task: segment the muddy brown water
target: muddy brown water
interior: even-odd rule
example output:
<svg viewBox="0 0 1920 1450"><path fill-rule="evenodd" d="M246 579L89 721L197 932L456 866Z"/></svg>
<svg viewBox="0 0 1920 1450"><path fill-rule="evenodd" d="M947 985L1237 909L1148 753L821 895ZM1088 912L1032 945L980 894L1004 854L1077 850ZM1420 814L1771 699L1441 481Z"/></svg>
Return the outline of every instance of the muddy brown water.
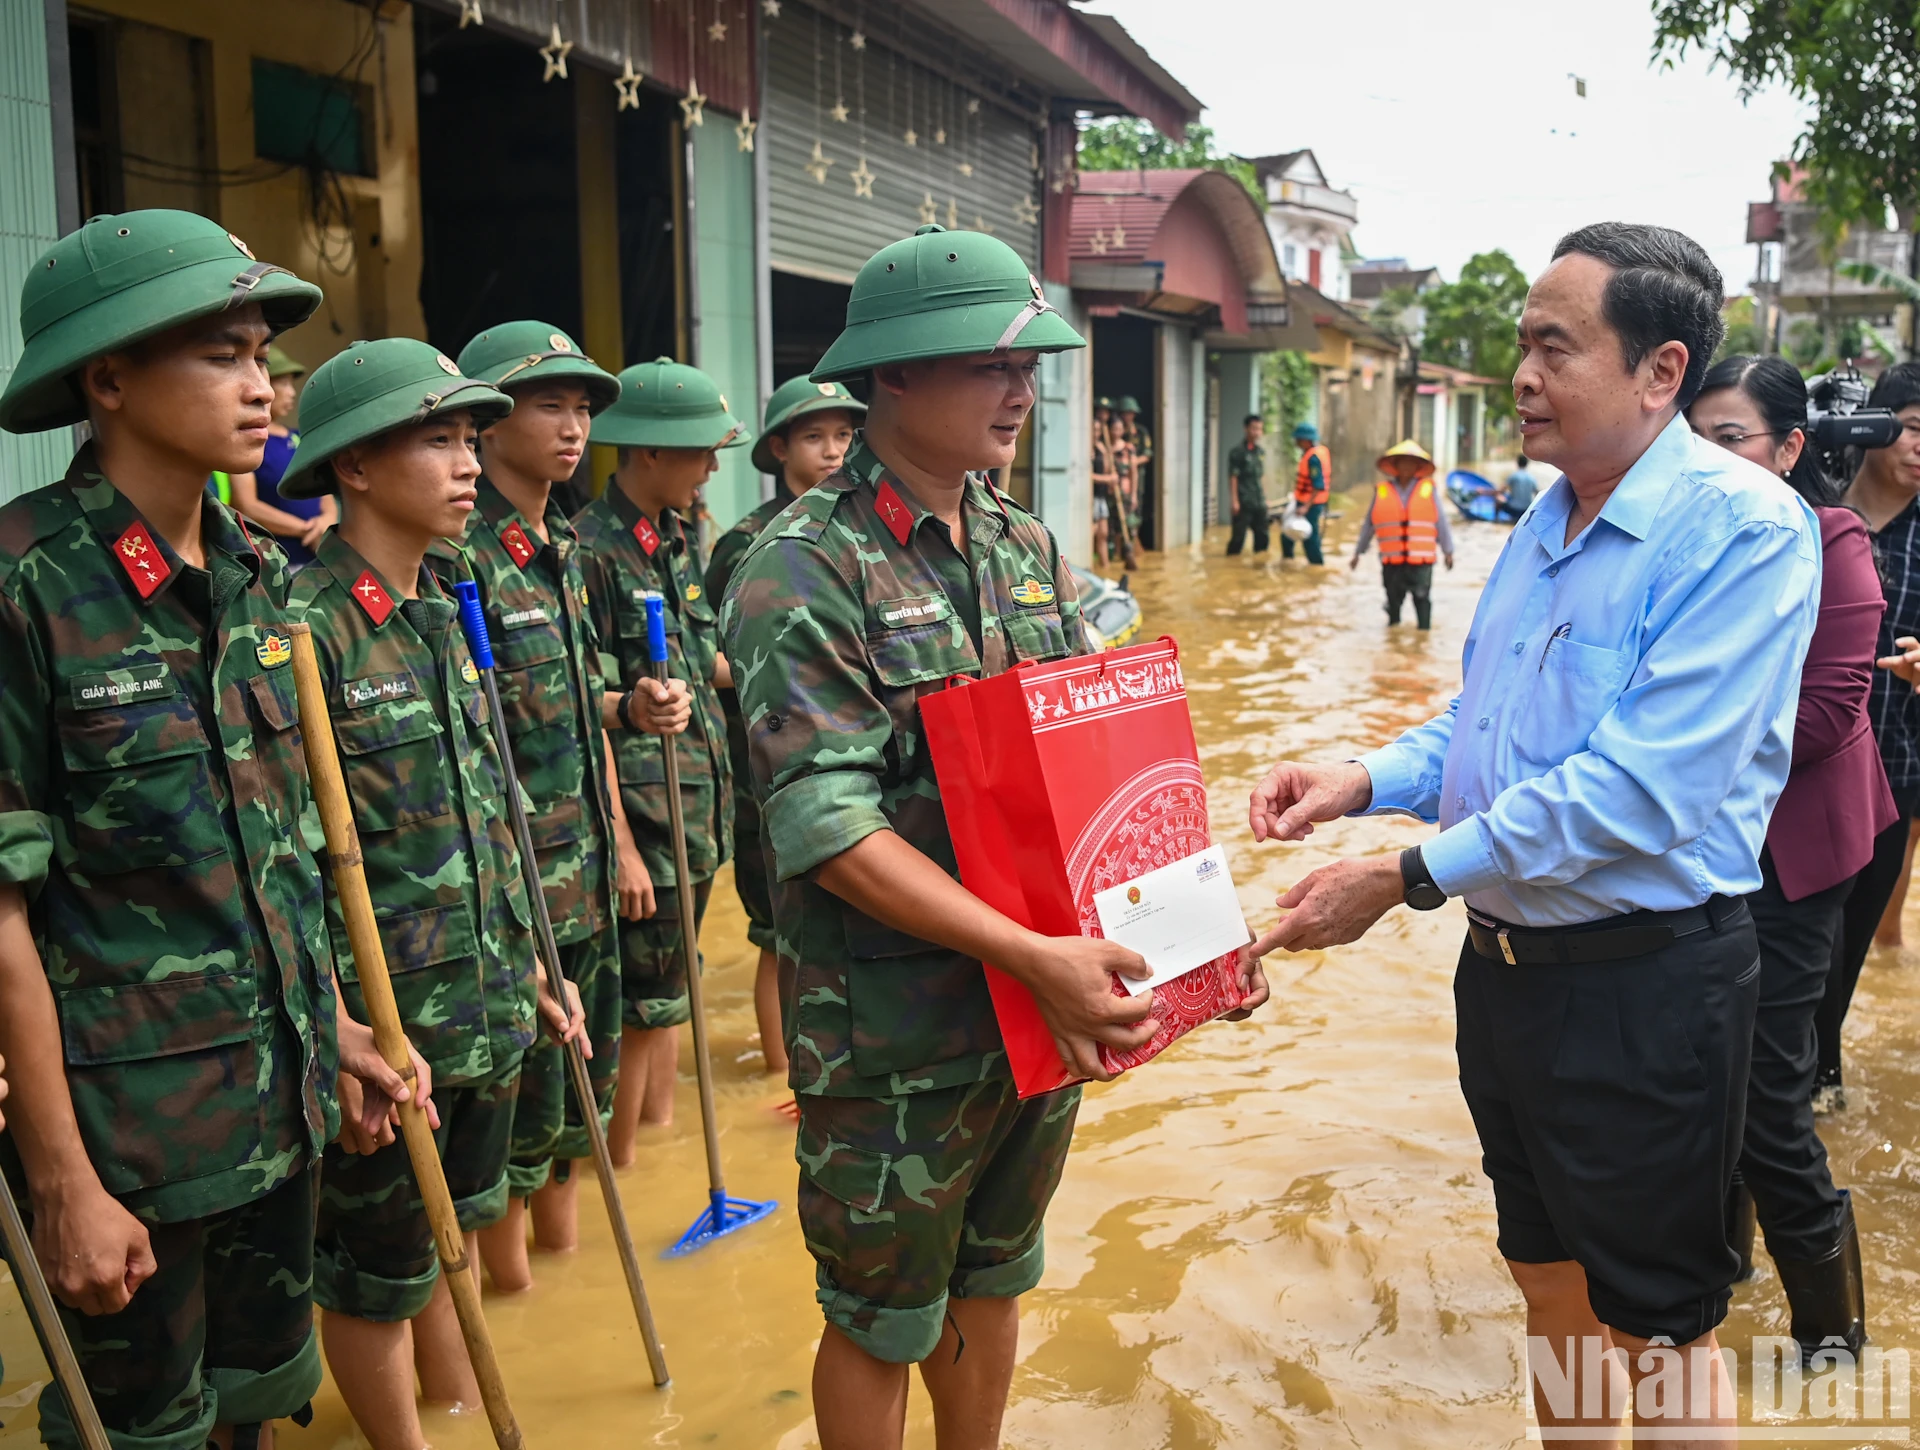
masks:
<svg viewBox="0 0 1920 1450"><path fill-rule="evenodd" d="M1207 1027L1120 1083L1089 1089L1071 1161L1047 1222L1047 1275L1026 1301L1005 1442L1012 1447L1493 1447L1526 1443L1520 1302L1495 1253L1493 1204L1455 1078L1450 978L1463 921L1457 904L1430 916L1394 911L1359 945L1268 962L1275 1000L1249 1023ZM535 1261L538 1286L525 1296L486 1295L490 1324L528 1445L534 1450L722 1446L799 1450L814 1445L808 1375L821 1324L796 1219L790 1124L772 1109L785 1094L761 1074L750 999L753 961L736 901L723 880L705 936L728 1189L782 1204L770 1219L680 1261L658 1258L702 1208L706 1186L689 1049L673 1128L652 1134L622 1184L675 1383L653 1390L594 1186L582 1190L582 1251ZM1345 758L1432 714L1453 686L1473 602L1505 531L1461 525L1458 570L1437 580L1433 635L1386 629L1375 562L1359 570L1218 557L1225 537L1209 536L1205 556L1152 557L1133 577L1152 633L1181 641L1218 839L1225 842L1249 919L1268 920L1276 891L1333 855L1394 850L1421 837L1418 825L1390 819L1334 823L1300 846L1255 847L1244 820L1246 793L1275 757ZM1872 1332L1882 1345L1920 1347L1920 1132L1915 966L1899 952L1879 952L1866 968L1850 1028L1851 1108L1823 1125L1840 1181L1853 1187L1865 1237ZM0 1450L37 1444L32 1396L48 1375L11 1285L0 1289ZM1739 1290L1725 1334L1736 1345L1786 1330L1784 1304L1764 1256L1756 1282ZM329 1381L308 1430L281 1429L282 1450L347 1450L363 1444ZM483 1417L429 1412L426 1431L437 1450L483 1450L492 1443ZM932 1447L930 1411L916 1381L907 1443ZM1868 1439L1801 1438L1789 1427L1771 1443L1859 1444ZM1350 500L1331 535L1342 546L1358 522ZM1920 914L1909 913L1908 936L1920 948Z"/></svg>

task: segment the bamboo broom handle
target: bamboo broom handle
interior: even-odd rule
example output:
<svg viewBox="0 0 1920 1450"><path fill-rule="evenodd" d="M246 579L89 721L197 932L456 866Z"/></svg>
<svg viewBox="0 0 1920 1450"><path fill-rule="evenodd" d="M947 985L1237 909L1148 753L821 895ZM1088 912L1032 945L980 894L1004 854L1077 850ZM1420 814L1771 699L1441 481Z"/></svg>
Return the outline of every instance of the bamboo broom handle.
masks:
<svg viewBox="0 0 1920 1450"><path fill-rule="evenodd" d="M290 624L299 714L312 785L325 832L331 870L376 1044L388 1065L412 1085L414 1076L365 877L363 859L338 757L309 625ZM416 1099L399 1105L401 1131L425 1205L440 1260L498 1450L523 1450L524 1439L512 1411L482 1309L478 1287L430 1125Z"/></svg>

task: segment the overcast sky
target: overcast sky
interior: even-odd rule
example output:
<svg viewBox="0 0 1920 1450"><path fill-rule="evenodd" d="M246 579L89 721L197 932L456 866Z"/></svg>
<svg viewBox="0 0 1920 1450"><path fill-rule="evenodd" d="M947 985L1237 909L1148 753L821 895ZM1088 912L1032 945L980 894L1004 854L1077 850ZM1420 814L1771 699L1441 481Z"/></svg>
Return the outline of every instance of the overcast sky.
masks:
<svg viewBox="0 0 1920 1450"><path fill-rule="evenodd" d="M1652 23L1648 0L1233 0L1096 0L1200 99L1224 149L1246 155L1312 148L1333 185L1355 193L1361 218L1354 239L1361 253L1441 266L1449 281L1473 252L1503 246L1531 277L1544 266L1560 233L1600 218L1652 222L1684 230L1709 248L1732 294L1744 290L1753 272L1753 248L1744 243L1745 204L1766 197L1770 163L1787 154L1800 128L1798 104L1776 90L1742 105L1735 84L1695 54L1671 70L1650 66ZM1586 78L1587 97L1577 99L1569 72Z"/></svg>

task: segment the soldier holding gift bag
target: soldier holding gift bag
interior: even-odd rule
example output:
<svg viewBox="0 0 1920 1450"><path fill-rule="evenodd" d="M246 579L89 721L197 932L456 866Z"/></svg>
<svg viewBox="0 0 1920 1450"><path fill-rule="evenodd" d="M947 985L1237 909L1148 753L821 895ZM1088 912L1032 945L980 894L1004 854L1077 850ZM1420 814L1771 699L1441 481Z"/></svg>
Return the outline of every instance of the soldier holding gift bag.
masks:
<svg viewBox="0 0 1920 1450"><path fill-rule="evenodd" d="M1010 463L1032 402L1038 354L1083 346L1011 248L991 237L927 227L871 258L854 285L846 328L812 376L821 381L872 375L869 423L839 472L805 495L763 534L740 566L723 618L774 875L776 930L798 950L800 976L787 1038L799 1106L800 1214L828 1324L813 1374L817 1427L827 1449L871 1441L875 1424L901 1435L909 1363L920 1362L943 1435L982 1444L996 1440L1017 1347L1017 1296L1037 1284L1043 1264L1041 1219L1060 1177L1079 1100L1076 1087L1020 1101L1012 1085L980 962L987 957L1032 990L1075 1075L1105 1079L1098 1046L1132 1047L1151 1039L1150 1000L1115 996L1111 975L1147 976L1139 956L1097 938L1044 938L996 912L956 882L953 845L918 716L918 700L954 675L997 675L1019 662L1086 653L1071 577L1046 526L971 474Z"/></svg>

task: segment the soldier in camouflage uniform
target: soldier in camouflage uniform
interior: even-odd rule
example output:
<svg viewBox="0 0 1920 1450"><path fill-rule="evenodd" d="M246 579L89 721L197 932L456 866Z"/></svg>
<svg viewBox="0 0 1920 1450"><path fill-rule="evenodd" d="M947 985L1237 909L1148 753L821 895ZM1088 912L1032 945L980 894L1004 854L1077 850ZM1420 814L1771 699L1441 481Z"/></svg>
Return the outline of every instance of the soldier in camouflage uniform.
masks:
<svg viewBox="0 0 1920 1450"><path fill-rule="evenodd" d="M482 681L457 618L457 604L423 562L432 541L462 533L474 504L476 429L510 411L513 402L418 340L391 339L354 345L318 368L305 392L302 442L280 487L292 499L338 494L343 514L292 586L292 605L311 627L394 992L407 1034L436 1074L440 1153L460 1223L470 1238L504 1216L514 1098L544 979L537 976L532 924ZM405 1146L341 1143L326 1151L318 1221L315 1296L322 1306L325 1349L350 1410L377 1450L416 1450L422 1441L411 1385L416 1366L425 1399L477 1403L478 1394ZM346 1008L356 1020L365 1016L337 899L331 911Z"/></svg>
<svg viewBox="0 0 1920 1450"><path fill-rule="evenodd" d="M688 515L698 490L717 467L716 449L738 442L742 431L713 380L697 369L664 358L624 370L620 400L594 419L591 441L619 448L617 470L607 492L576 516L595 626L611 659L609 683L618 689L615 720L625 715L631 693L649 674L644 594L656 590L664 596L670 670L691 695L692 720L684 735L664 739L629 728L616 733L616 766L627 813L655 891L655 915L622 924L623 1070L615 1101L609 1141L616 1163L630 1162L638 1122L670 1123L681 1025L689 1016L681 933L699 929L714 872L728 859L731 815L727 735L716 687L731 683L718 650L715 602L705 589ZM695 883L696 921L682 923L664 784L663 748L676 749L690 871Z"/></svg>
<svg viewBox="0 0 1920 1450"><path fill-rule="evenodd" d="M529 798L529 825L563 971L584 999L597 1110L606 1122L617 1078L621 1014L616 907L635 920L651 907L652 889L616 790L602 712L605 684L575 532L550 492L573 474L584 450L591 417L618 397L619 381L591 361L568 334L542 321L518 321L489 328L470 342L457 359L463 375L488 381L515 400L514 411L485 430L475 516L462 543L437 543L427 561L449 589L457 578L476 581L486 611L518 777ZM515 1111L509 1211L480 1237L483 1257L496 1287L510 1291L532 1287L524 1210L531 1194L535 1239L542 1249L564 1251L578 1247L575 1165L590 1155L586 1126L559 1046L540 1042L524 1061Z"/></svg>
<svg viewBox="0 0 1920 1450"><path fill-rule="evenodd" d="M311 1307L314 1189L323 1147L340 1126L336 1097L336 992L316 844L320 836L296 720L284 554L204 493L206 477L259 465L269 424L268 339L315 308L320 289L261 262L216 223L179 211L97 216L50 248L28 272L20 307L26 346L0 401L0 426L17 434L92 422L66 477L0 509L0 1041L13 1087L3 1164L31 1215L34 1243L103 1419L121 1450L253 1446L264 1422L302 1414L322 1375ZM379 1135L402 1088L361 1026L339 1022L338 1065L365 1083L358 1132ZM39 1428L46 1444L74 1448L79 1438L58 1392L42 1396Z"/></svg>
<svg viewBox="0 0 1920 1450"><path fill-rule="evenodd" d="M780 386L767 401L761 433L753 444L752 461L757 470L775 477L772 495L721 535L712 549L706 572L707 590L717 609L723 604L736 568L757 535L797 497L833 474L840 466L866 408L839 382L817 383L802 375ZM755 984L755 1007L767 1073L785 1078L789 1068L784 1042L782 1000L791 990L793 971L781 968L776 954L769 883L758 808L751 791L745 729L736 692L730 685L719 691L726 722L733 787L734 881L749 923L749 940L760 952Z"/></svg>
<svg viewBox="0 0 1920 1450"><path fill-rule="evenodd" d="M1227 471L1234 488L1231 535L1226 552L1230 557L1240 554L1248 536L1252 537L1255 555L1269 551L1270 515L1264 488L1264 420L1255 413L1245 418L1243 440L1228 452Z"/></svg>
<svg viewBox="0 0 1920 1450"><path fill-rule="evenodd" d="M1010 464L1032 401L1038 353L1083 346L1011 248L991 236L926 227L872 257L853 285L846 328L812 375L821 382L872 373L868 423L839 473L801 497L752 546L730 591L724 624L776 881L774 913L780 952L799 972L788 1038L798 1102L799 1213L827 1323L813 1377L816 1418L824 1450L900 1439L909 1364L919 1361L943 1432L963 1444L995 1444L1017 1347L1017 1301L1042 1275L1042 1216L1062 1173L1079 1089L1017 1099L980 962L986 958L1029 985L1077 1076L1104 1078L1097 1047L1146 1041L1148 998L1115 996L1110 973L1148 974L1139 956L1103 939L1042 937L999 914L961 887L937 780L918 723L918 700L956 675L994 676L1021 661L1059 659L1088 649L1070 573L1046 525L970 473Z"/></svg>

